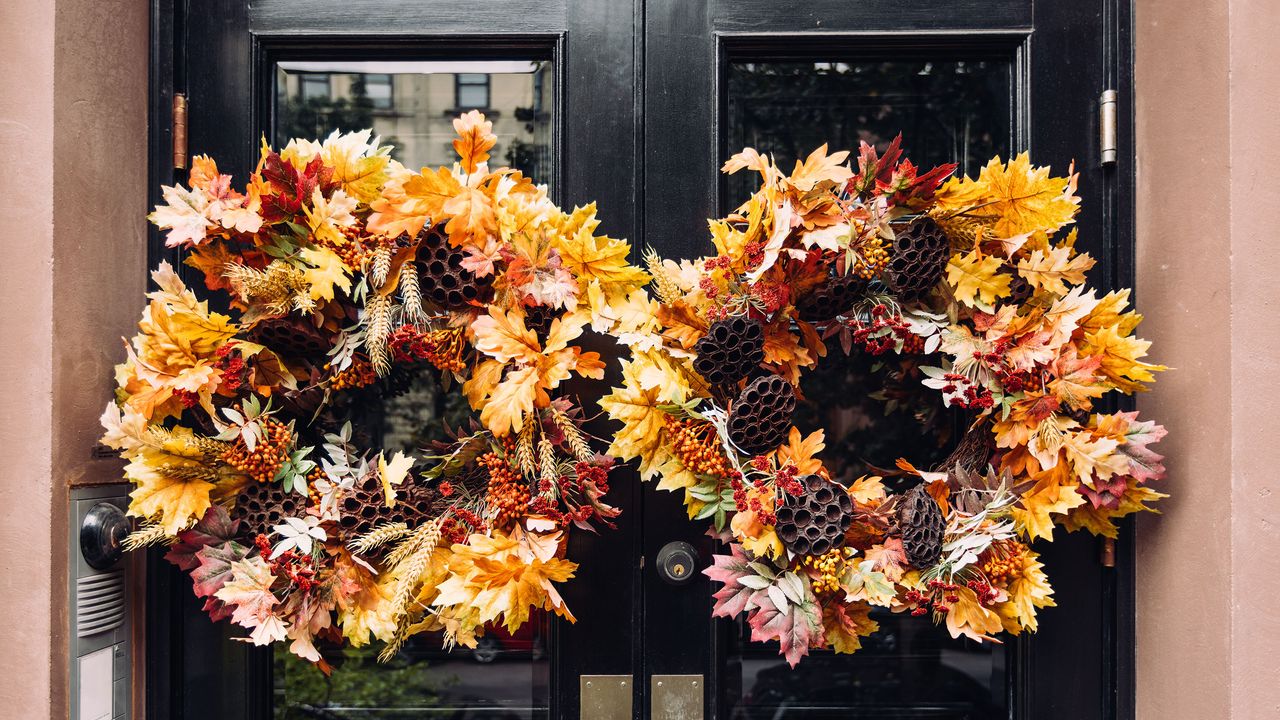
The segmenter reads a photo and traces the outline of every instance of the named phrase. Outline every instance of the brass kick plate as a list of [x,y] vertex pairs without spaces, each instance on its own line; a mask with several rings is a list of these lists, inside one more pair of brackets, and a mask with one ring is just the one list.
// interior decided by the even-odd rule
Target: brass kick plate
[[580,720],[631,720],[633,691],[630,675],[580,675]]
[[703,712],[705,683],[702,675],[653,675],[651,679],[651,720],[703,720]]

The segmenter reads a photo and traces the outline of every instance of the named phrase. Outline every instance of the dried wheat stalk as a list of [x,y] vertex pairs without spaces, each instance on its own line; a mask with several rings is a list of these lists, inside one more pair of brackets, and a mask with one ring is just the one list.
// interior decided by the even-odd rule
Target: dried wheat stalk
[[661,257],[651,248],[647,248],[643,257],[646,266],[653,278],[653,286],[658,297],[664,303],[672,303],[681,298],[683,294],[662,263]]
[[411,534],[411,532],[405,523],[384,523],[368,533],[351,541],[348,546],[353,553],[364,554],[377,549],[387,544],[401,539]]

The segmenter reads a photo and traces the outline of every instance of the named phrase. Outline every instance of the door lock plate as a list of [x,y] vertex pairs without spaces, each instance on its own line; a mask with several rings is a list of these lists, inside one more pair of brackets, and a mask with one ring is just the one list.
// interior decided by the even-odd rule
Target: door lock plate
[[652,675],[651,680],[651,720],[703,720],[705,682],[703,675]]
[[580,675],[580,718],[595,720],[631,720],[633,692],[630,675]]

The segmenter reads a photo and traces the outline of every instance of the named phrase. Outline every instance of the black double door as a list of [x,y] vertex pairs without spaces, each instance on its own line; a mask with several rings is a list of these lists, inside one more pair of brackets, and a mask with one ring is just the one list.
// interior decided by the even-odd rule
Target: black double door
[[[725,157],[746,144],[775,154],[782,164],[825,142],[838,149],[887,140],[901,130],[911,159],[922,165],[954,160],[971,173],[993,155],[1030,149],[1036,162],[1081,171],[1081,243],[1100,260],[1099,285],[1131,285],[1131,153],[1100,163],[1098,98],[1107,89],[1118,90],[1120,148],[1130,136],[1130,5],[1119,0],[923,0],[909,3],[884,0],[342,0],[153,0],[153,186],[182,178],[170,161],[172,94],[188,97],[190,152],[214,155],[223,171],[244,179],[256,161],[258,140],[324,135],[333,127],[374,127],[409,166],[448,163],[449,118],[459,110],[481,108],[493,119],[500,143],[494,155],[548,183],[562,206],[598,201],[604,231],[675,259],[706,253],[705,219],[719,215],[751,188],[717,172]],[[150,718],[574,718],[608,684],[614,713],[626,697],[634,718],[1107,718],[1132,716],[1132,570],[1129,539],[1123,534],[1111,568],[1090,536],[1061,536],[1043,548],[1060,606],[1043,612],[1040,633],[996,647],[959,642],[900,615],[881,619],[883,632],[852,657],[816,653],[791,671],[771,647],[746,644],[739,624],[710,618],[710,582],[668,585],[655,572],[655,556],[667,542],[691,542],[706,560],[712,549],[701,524],[688,521],[678,496],[641,485],[634,474],[615,483],[609,499],[624,510],[616,532],[573,537],[570,553],[582,566],[564,593],[578,623],[533,623],[529,632],[494,638],[476,651],[437,652],[426,642],[385,668],[354,650],[331,679],[270,651],[245,647],[200,614],[184,578],[155,560],[148,577],[147,705]],[[886,455],[914,439],[900,428],[846,422],[862,392],[851,372],[835,367],[818,379],[803,417],[827,428],[829,445],[862,444],[870,432]],[[382,410],[387,443],[410,442],[416,422],[437,419],[441,399],[426,387],[416,399]],[[702,715],[676,709],[680,697],[701,699]],[[153,261],[168,252],[153,240]]]

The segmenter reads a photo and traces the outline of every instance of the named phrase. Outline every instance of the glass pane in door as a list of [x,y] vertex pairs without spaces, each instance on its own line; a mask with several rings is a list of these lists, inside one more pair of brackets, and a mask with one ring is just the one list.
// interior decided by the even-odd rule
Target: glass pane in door
[[276,68],[276,98],[274,140],[280,147],[293,137],[322,139],[337,128],[346,131],[370,128],[386,143],[396,146],[392,156],[411,169],[452,164],[456,159],[451,143],[455,135],[451,120],[467,110],[480,110],[493,122],[498,141],[489,162],[514,167],[539,182],[551,182],[553,167],[552,138],[553,84],[552,62],[545,60],[424,61],[306,61],[280,61]]
[[[861,140],[882,150],[901,131],[906,156],[924,169],[943,162],[959,162],[961,171],[973,173],[992,156],[1009,152],[1013,133],[1013,72],[1010,58],[893,60],[834,58],[816,62],[732,62],[726,69],[725,151],[732,153],[747,145],[773,155],[784,171],[821,144],[856,152]],[[781,720],[795,718],[923,718],[985,720],[1009,717],[1011,649],[953,639],[927,620],[877,609],[873,616],[882,629],[851,656],[816,650],[792,670],[778,654],[777,644],[750,643],[744,622],[720,624],[715,672],[721,718]],[[847,483],[864,474],[879,474],[900,456],[926,468],[946,457],[962,419],[944,412],[925,412],[937,403],[917,377],[904,376],[892,362],[857,354],[847,358],[836,349],[803,379],[796,423],[804,433],[824,427],[827,447],[822,457],[834,479]],[[750,172],[730,176],[722,199],[726,210],[739,204],[755,187],[757,180]]]
[[[280,61],[275,69],[274,143],[281,147],[292,138],[322,139],[335,130],[349,131],[370,128],[394,149],[391,155],[411,169],[455,163],[453,117],[476,108],[492,120],[498,140],[489,162],[516,168],[537,181],[550,184],[554,176],[552,63],[544,60],[458,61],[306,61]],[[381,645],[321,649],[335,669],[329,677],[280,646],[274,647],[273,701],[275,720],[398,720],[410,718],[465,718],[469,720],[531,720],[550,716],[551,622],[540,612],[515,633],[491,627],[476,648],[443,649],[440,633],[424,633],[411,638],[387,665],[376,662]],[[433,368],[390,377],[350,410],[363,446],[413,453],[446,436],[447,429],[465,426],[471,413],[460,391],[442,387]]]

